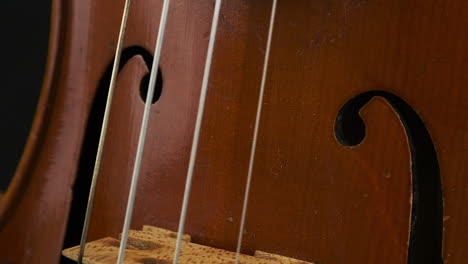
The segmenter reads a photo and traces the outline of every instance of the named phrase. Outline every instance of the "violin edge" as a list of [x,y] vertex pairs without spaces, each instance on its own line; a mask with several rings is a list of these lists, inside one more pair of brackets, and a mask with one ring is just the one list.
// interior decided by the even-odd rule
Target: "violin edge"
[[41,90],[32,125],[26,143],[25,147],[12,180],[6,191],[0,201],[0,230],[2,229],[12,212],[18,204],[22,197],[27,186],[38,155],[40,155],[41,148],[46,132],[51,112],[53,107],[54,95],[58,82],[61,60],[63,53],[63,45],[60,44],[65,41],[65,36],[64,32],[66,20],[65,16],[66,6],[64,2],[59,0],[51,0],[51,6],[50,25],[46,64],[44,77],[42,83]]

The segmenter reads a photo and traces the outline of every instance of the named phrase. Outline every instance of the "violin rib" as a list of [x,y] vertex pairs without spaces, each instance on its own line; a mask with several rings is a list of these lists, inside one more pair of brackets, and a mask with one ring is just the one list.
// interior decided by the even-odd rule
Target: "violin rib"
[[[468,171],[468,39],[464,25],[468,25],[468,5],[466,0],[326,0],[278,0],[260,123],[241,253],[252,255],[257,249],[316,263],[460,264],[468,259],[467,175]],[[34,125],[20,165],[10,187],[0,203],[0,264],[70,263],[60,252],[79,244],[120,24],[125,0],[53,0],[54,11],[47,73]],[[228,0],[222,3],[187,217],[185,242],[194,257],[213,250],[215,258],[232,256],[239,234],[251,145],[271,14],[271,1]],[[136,230],[147,224],[167,229],[147,238],[153,227],[133,232],[132,254],[136,256],[154,251],[156,257],[170,262],[173,234],[166,230],[176,230],[179,222],[214,7],[214,0],[174,0],[170,8],[153,101],[130,230]],[[132,1],[96,190],[94,208],[89,227],[87,256],[93,257],[91,246],[116,243],[122,228],[137,145],[163,2],[159,0]],[[160,249],[138,249],[149,245],[162,237]],[[266,254],[257,252],[256,257],[244,256],[256,263]],[[70,257],[76,248],[64,251]],[[105,250],[117,249],[108,245]]]

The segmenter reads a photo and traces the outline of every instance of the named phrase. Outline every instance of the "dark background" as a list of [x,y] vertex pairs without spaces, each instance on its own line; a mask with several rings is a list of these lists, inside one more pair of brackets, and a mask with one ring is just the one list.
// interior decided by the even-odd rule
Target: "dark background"
[[40,92],[46,63],[51,9],[51,0],[31,0],[27,1],[9,0],[1,0],[0,15],[0,34],[1,65],[0,78],[1,82],[0,99],[0,180],[0,192],[4,192],[13,176],[24,148],[32,123]]

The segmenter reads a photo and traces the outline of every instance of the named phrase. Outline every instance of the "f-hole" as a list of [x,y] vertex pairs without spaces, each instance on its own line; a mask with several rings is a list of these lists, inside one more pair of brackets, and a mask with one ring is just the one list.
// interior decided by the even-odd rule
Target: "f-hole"
[[[151,102],[152,104],[156,103],[159,99],[162,93],[163,82],[161,69],[159,67],[158,69],[157,78],[154,85],[154,93]],[[146,102],[150,81],[150,74],[146,74],[142,79],[140,83],[140,90],[139,88],[140,97],[144,103],[145,102]]]
[[[108,65],[99,83],[90,113],[80,157],[80,161],[77,175],[75,183],[73,187],[73,198],[63,247],[66,248],[79,244],[84,218],[94,164],[99,140],[99,136],[102,123],[112,70],[113,59]],[[135,56],[141,56],[143,59],[148,70],[151,71],[151,67],[153,60],[153,55],[141,46],[132,46],[126,48],[122,51],[119,72],[123,69],[126,64]],[[142,78],[139,87],[134,91],[139,93],[144,103],[145,102],[149,81],[149,74]],[[158,69],[158,76],[152,103],[157,102],[161,96],[163,83],[161,69]],[[75,263],[62,256],[61,263]]]
[[374,90],[359,94],[345,103],[337,115],[335,125],[335,136],[340,143],[345,146],[356,146],[362,142],[366,134],[366,126],[358,112],[373,98],[377,96],[386,99],[396,112],[404,126],[408,140],[411,153],[412,187],[411,225],[408,252],[408,264],[442,264],[443,206],[443,202],[440,172],[436,151],[430,135],[423,121],[410,105],[399,97],[389,92],[378,90]]

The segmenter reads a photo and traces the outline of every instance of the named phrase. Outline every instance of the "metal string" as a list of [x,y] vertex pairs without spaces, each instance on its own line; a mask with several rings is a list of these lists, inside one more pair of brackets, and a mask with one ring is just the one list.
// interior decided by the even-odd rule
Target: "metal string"
[[155,48],[155,53],[152,65],[148,90],[139,138],[132,178],[125,217],[121,238],[117,263],[122,264],[124,260],[126,246],[128,238],[128,234],[132,216],[139,175],[144,148],[150,113],[158,71],[159,64],[167,20],[170,2],[170,0],[164,0],[160,22]]
[[181,212],[179,223],[176,247],[174,253],[173,264],[178,264],[181,248],[182,238],[184,231],[185,222],[192,182],[196,158],[203,115],[205,104],[212,60],[214,48],[221,5],[222,0],[216,0],[213,16],[210,37],[205,65],[203,78],[197,114],[195,127],[191,151],[187,175],[185,188]]
[[107,98],[105,111],[102,125],[100,135],[96,157],[90,189],[85,217],[80,243],[80,248],[78,256],[78,264],[82,264],[89,228],[93,207],[97,183],[102,157],[103,149],[107,133],[108,124],[112,102],[120,61],[128,15],[130,7],[131,0],[126,0],[123,12],[115,56],[112,71],[108,94]]
[[242,212],[239,232],[236,252],[235,263],[238,264],[240,259],[240,250],[241,250],[243,234],[247,210],[249,198],[252,175],[255,157],[255,154],[258,134],[261,117],[263,101],[266,80],[269,61],[274,24],[276,13],[277,0],[273,0],[267,43],[260,88],[257,106],[256,116],[250,155],[248,171],[244,196]]

